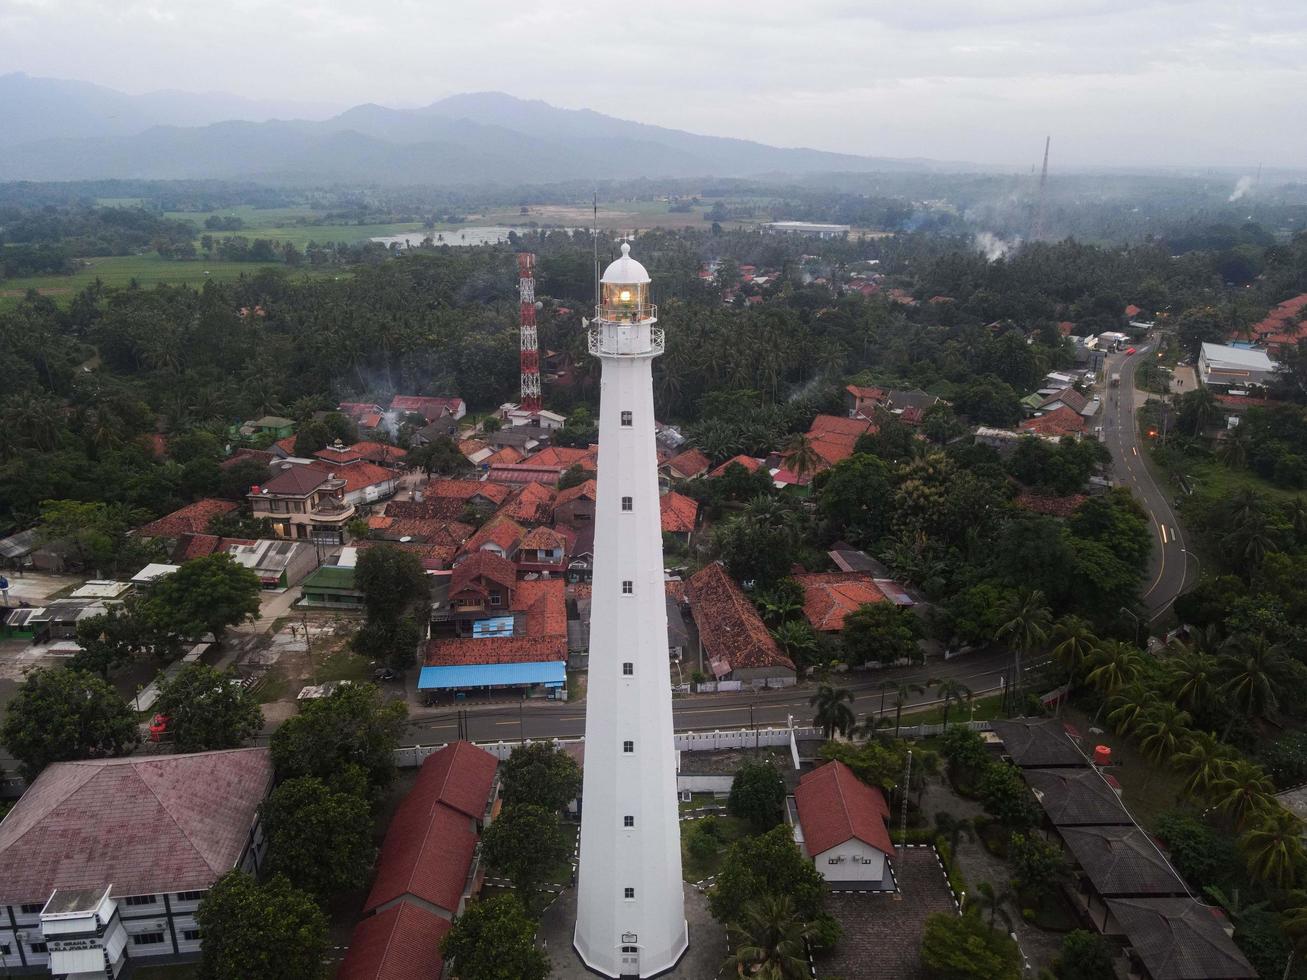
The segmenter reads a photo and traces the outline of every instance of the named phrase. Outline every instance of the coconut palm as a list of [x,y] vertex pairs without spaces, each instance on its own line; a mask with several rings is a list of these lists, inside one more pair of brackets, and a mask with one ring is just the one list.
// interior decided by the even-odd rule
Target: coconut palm
[[968,818],[958,818],[946,811],[941,811],[935,816],[936,828],[940,836],[947,839],[950,854],[955,861],[957,852],[962,836],[975,840],[975,826],[972,820]]
[[1155,697],[1151,689],[1138,681],[1134,681],[1107,699],[1108,710],[1106,721],[1116,733],[1124,735],[1134,733],[1146,719],[1150,711],[1155,705]]
[[1147,712],[1137,730],[1140,752],[1153,763],[1159,765],[1173,756],[1183,743],[1190,731],[1188,726],[1193,719],[1189,713],[1170,703],[1159,703]]
[[826,740],[833,738],[835,731],[847,736],[856,724],[856,716],[850,705],[854,700],[854,694],[846,688],[837,688],[829,684],[824,683],[819,685],[817,691],[809,700],[809,704],[815,707],[814,724],[824,729]]
[[1241,839],[1240,846],[1246,858],[1249,872],[1252,877],[1280,888],[1291,887],[1299,874],[1307,854],[1302,842],[1303,824],[1299,819],[1281,806],[1275,805],[1260,815]]
[[1226,431],[1217,443],[1216,452],[1217,459],[1228,468],[1235,469],[1241,468],[1246,465],[1251,447],[1251,440],[1247,430],[1244,426],[1240,425]]
[[733,951],[721,968],[738,976],[762,980],[803,980],[809,976],[805,942],[812,936],[812,929],[800,919],[789,896],[762,895],[744,905],[739,921],[728,924],[729,941]]
[[1011,705],[1019,705],[1022,676],[1022,658],[1048,639],[1053,617],[1042,591],[1037,589],[1024,589],[1014,596],[1006,612],[1006,619],[995,632],[995,640],[1007,639],[1012,644],[1014,655],[1011,689]]
[[776,628],[771,631],[772,636],[788,657],[798,665],[809,662],[817,647],[817,638],[810,625],[802,620],[792,619],[780,623]]
[[927,681],[927,687],[933,687],[943,706],[943,729],[947,731],[948,720],[951,707],[955,702],[960,706],[973,700],[973,693],[971,689],[955,678],[949,678]]
[[1005,908],[1015,902],[1016,897],[1011,888],[1003,885],[996,889],[989,881],[978,883],[971,895],[967,907],[978,915],[987,916],[989,928],[994,929],[996,918],[1001,918],[1010,930],[1013,922]]
[[1111,640],[1101,644],[1095,652],[1092,662],[1094,666],[1085,679],[1102,693],[1110,696],[1141,676],[1143,665],[1143,656],[1137,648],[1121,641]]
[[785,443],[782,450],[787,466],[801,482],[821,465],[822,459],[806,435],[796,434]]
[[1181,793],[1189,798],[1210,796],[1214,786],[1234,757],[1233,751],[1213,735],[1207,732],[1191,731],[1176,754],[1171,758],[1171,764],[1187,775]]
[[1074,681],[1076,674],[1086,662],[1098,645],[1099,641],[1092,628],[1091,624],[1079,616],[1067,615],[1058,619],[1053,631],[1052,638],[1056,643],[1051,652],[1068,671],[1068,693]]
[[1262,814],[1278,805],[1274,798],[1275,786],[1261,767],[1240,758],[1225,765],[1209,789],[1209,797],[1213,802],[1214,809],[1228,817],[1236,830],[1242,830]]
[[1226,645],[1232,653],[1222,663],[1226,680],[1221,690],[1246,717],[1265,718],[1273,714],[1279,703],[1275,690],[1278,676],[1282,673],[1286,658],[1283,648],[1277,644],[1269,644],[1263,635],[1240,634],[1230,638]]
[[1201,713],[1209,707],[1220,683],[1219,671],[1221,666],[1215,657],[1201,652],[1185,652],[1168,661],[1168,692],[1178,706],[1192,713]]

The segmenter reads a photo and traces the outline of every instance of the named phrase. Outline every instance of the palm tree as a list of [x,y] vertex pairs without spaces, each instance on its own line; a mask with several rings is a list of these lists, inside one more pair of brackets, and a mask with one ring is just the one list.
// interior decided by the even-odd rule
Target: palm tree
[[997,890],[989,881],[978,883],[971,896],[968,908],[977,914],[982,916],[988,913],[988,926],[994,928],[996,918],[1002,918],[1010,930],[1012,921],[1005,907],[1015,901],[1016,896],[1009,887],[1001,886]]
[[1237,925],[1248,915],[1261,912],[1269,906],[1269,901],[1264,901],[1252,903],[1245,903],[1241,901],[1239,888],[1234,887],[1228,895],[1216,885],[1208,885],[1203,888],[1204,892],[1223,908],[1231,921]]
[[965,836],[973,840],[975,839],[975,826],[972,820],[968,818],[958,818],[946,811],[940,811],[935,818],[936,828],[940,836],[947,840],[950,854],[955,862],[961,838]]
[[1261,767],[1244,759],[1228,762],[1222,769],[1220,776],[1214,781],[1209,791],[1215,810],[1229,817],[1236,830],[1242,830],[1257,817],[1278,805],[1274,798],[1274,784]]
[[781,622],[775,629],[771,630],[771,635],[789,658],[798,666],[810,662],[811,656],[817,648],[817,638],[811,626],[803,620],[792,619]]
[[1068,672],[1068,695],[1073,685],[1075,675],[1100,643],[1092,628],[1091,624],[1079,616],[1068,615],[1060,618],[1055,625],[1052,638],[1057,641],[1051,652],[1061,662]]
[[1094,656],[1095,667],[1088,673],[1086,680],[1102,693],[1110,696],[1131,682],[1139,679],[1143,668],[1143,657],[1139,650],[1130,644],[1114,640],[1101,643]]
[[1210,795],[1216,782],[1220,779],[1225,769],[1234,757],[1231,749],[1210,733],[1196,731],[1190,732],[1180,751],[1172,757],[1171,764],[1187,774],[1181,792],[1187,798],[1206,797]]
[[958,679],[950,677],[942,679],[927,681],[927,686],[935,688],[935,692],[943,704],[943,729],[947,732],[948,717],[953,703],[959,704],[970,703],[973,699],[973,694],[970,688],[961,683]]
[[728,934],[733,951],[721,968],[754,980],[805,980],[809,976],[805,942],[813,935],[812,928],[800,920],[789,896],[764,894],[743,906],[739,922],[728,924]]
[[1147,713],[1138,730],[1141,754],[1158,766],[1175,754],[1190,731],[1188,726],[1192,719],[1189,713],[1168,702],[1157,705]]
[[1289,521],[1296,541],[1301,544],[1307,540],[1307,502],[1303,496],[1299,495],[1293,498],[1286,507],[1285,516]]
[[1185,652],[1168,662],[1168,692],[1178,706],[1192,713],[1201,713],[1209,707],[1218,687],[1219,662],[1215,657],[1201,652]]
[[809,704],[816,708],[813,724],[824,729],[826,740],[832,739],[836,730],[846,737],[856,724],[856,716],[850,705],[854,700],[854,694],[847,689],[834,687],[829,684],[821,683],[816,692],[809,700]]
[[1226,431],[1218,442],[1216,450],[1217,459],[1228,468],[1235,469],[1242,468],[1247,462],[1251,446],[1251,440],[1247,430],[1244,426],[1240,425]]
[[1134,733],[1143,723],[1155,705],[1155,697],[1151,689],[1138,681],[1133,681],[1107,699],[1109,710],[1106,718],[1107,722],[1117,734],[1124,735]]
[[1241,840],[1240,845],[1245,855],[1250,875],[1255,879],[1283,888],[1292,886],[1307,855],[1302,842],[1303,824],[1297,817],[1279,805],[1275,805],[1263,814]]
[[1279,702],[1275,690],[1277,677],[1282,671],[1285,660],[1283,648],[1277,644],[1269,644],[1263,635],[1240,634],[1230,638],[1226,645],[1234,653],[1224,659],[1222,665],[1227,679],[1221,689],[1245,717],[1264,718],[1273,714]]
[[893,705],[895,709],[895,738],[899,737],[901,726],[901,718],[902,710],[908,703],[908,699],[912,693],[924,693],[926,689],[923,685],[912,683],[898,683],[895,688],[896,693]]
[[802,484],[805,477],[811,475],[822,464],[822,459],[805,434],[796,434],[785,443],[782,450],[787,466]]
[[1014,650],[1013,676],[1010,688],[1012,705],[1019,706],[1022,675],[1022,657],[1047,639],[1052,621],[1052,615],[1042,591],[1037,589],[1026,589],[1019,592],[1013,599],[1006,612],[1007,619],[995,632],[995,640],[1009,639]]

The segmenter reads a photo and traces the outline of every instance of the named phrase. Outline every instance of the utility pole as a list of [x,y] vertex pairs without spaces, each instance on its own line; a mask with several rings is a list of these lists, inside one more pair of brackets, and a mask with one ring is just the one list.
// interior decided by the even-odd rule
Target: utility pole
[[1031,233],[1031,239],[1037,241],[1043,239],[1045,232],[1046,202],[1045,196],[1048,171],[1049,151],[1051,140],[1051,135],[1046,137],[1046,142],[1040,179],[1038,187],[1036,207]]
[[901,832],[901,840],[900,847],[906,850],[906,838],[908,807],[908,798],[912,768],[912,750],[908,749],[902,801]]

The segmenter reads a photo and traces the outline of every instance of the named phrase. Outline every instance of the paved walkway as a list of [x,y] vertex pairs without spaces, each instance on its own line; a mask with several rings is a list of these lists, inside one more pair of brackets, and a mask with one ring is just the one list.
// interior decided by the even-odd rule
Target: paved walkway
[[[685,911],[689,927],[690,947],[674,970],[661,976],[674,980],[711,980],[716,977],[727,955],[725,930],[710,914],[705,896],[688,883],[685,887]],[[568,887],[543,915],[539,940],[551,959],[551,980],[592,980],[595,976],[583,964],[571,946],[576,914],[576,891]]]

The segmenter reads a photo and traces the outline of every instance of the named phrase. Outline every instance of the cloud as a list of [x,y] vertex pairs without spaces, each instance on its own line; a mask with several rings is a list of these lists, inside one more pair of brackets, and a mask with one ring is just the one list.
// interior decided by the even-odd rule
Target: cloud
[[527,4],[433,4],[424,0],[363,4],[353,0],[114,0],[0,0],[0,64],[33,74],[83,78],[130,91],[189,87],[335,104],[422,105],[451,93],[491,89],[657,124],[770,142],[890,156],[925,156],[1015,164],[1037,161],[1045,133],[1053,133],[1053,168],[1091,164],[1249,164],[1247,146],[1269,164],[1301,166],[1307,155],[1299,93],[1307,90],[1307,4],[1294,0],[924,0],[911,4],[873,0],[762,0],[748,6],[669,0],[615,6],[606,0],[548,0]]

